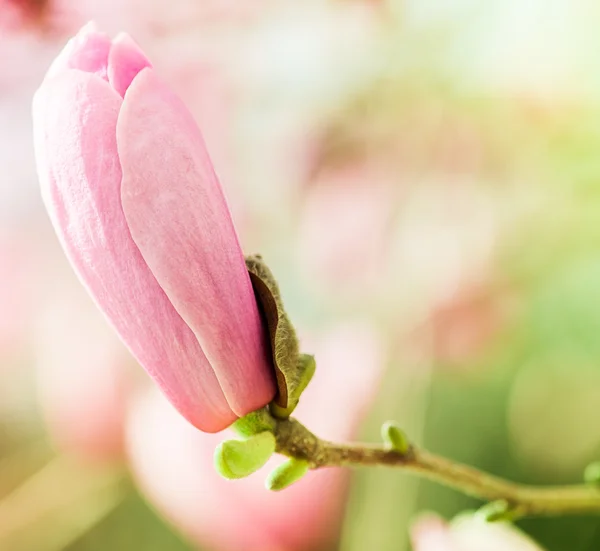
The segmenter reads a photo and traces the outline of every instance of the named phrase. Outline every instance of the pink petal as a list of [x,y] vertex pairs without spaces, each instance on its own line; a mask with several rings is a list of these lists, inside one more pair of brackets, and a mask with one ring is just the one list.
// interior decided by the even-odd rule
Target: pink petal
[[117,128],[119,152],[123,168],[122,198],[124,211],[132,236],[148,265],[176,309],[194,332],[216,374],[231,407],[236,414],[243,415],[268,403],[274,395],[272,368],[266,350],[263,331],[254,296],[225,198],[212,166],[199,130],[184,105],[152,71],[145,70],[136,77],[125,97]]
[[[323,174],[308,191],[302,211],[298,245],[299,263],[307,279],[324,293],[352,300],[363,300],[381,291],[382,274],[386,273],[388,260],[387,245],[390,238],[389,225],[393,218],[396,188],[390,184],[389,173],[379,167],[361,163],[331,170]],[[330,224],[333,217],[336,224]]]
[[76,69],[84,72],[96,74],[100,78],[107,80],[107,71],[109,52],[111,48],[111,42],[109,38],[106,34],[98,32],[95,25],[92,22],[83,27],[76,36],[72,38],[52,64],[47,73],[46,78],[51,78],[69,69]]
[[204,431],[218,431],[231,423],[235,417],[228,406],[215,376],[193,334],[175,310],[147,267],[130,235],[121,207],[120,192],[122,174],[117,153],[116,126],[122,99],[108,84],[96,76],[76,71],[68,71],[44,83],[36,95],[33,110],[35,146],[43,198],[61,242],[81,280],[134,355],[162,388],[176,408],[193,424]]
[[137,74],[143,69],[147,67],[151,67],[151,63],[145,55],[129,35],[122,33],[113,40],[108,60],[108,80],[113,87],[120,95],[124,97],[126,91]]

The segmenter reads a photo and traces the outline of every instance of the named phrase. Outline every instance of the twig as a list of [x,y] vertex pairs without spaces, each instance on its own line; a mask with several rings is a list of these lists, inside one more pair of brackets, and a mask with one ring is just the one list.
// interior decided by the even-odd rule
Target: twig
[[382,446],[360,445],[342,445],[321,440],[295,419],[278,420],[274,431],[278,452],[289,457],[306,460],[312,469],[341,466],[384,466],[401,468],[455,489],[467,495],[487,501],[503,501],[506,505],[507,516],[514,518],[529,516],[555,516],[575,514],[600,514],[600,489],[591,485],[551,486],[543,487],[518,484],[412,446],[404,454]]

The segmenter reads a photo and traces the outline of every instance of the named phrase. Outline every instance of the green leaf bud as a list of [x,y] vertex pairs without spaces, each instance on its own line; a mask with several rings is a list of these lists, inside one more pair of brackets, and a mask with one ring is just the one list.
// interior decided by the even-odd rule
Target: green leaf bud
[[214,460],[216,470],[222,476],[227,479],[236,479],[243,478],[255,472],[263,466],[273,454],[275,450],[276,443],[274,435],[270,432],[262,432],[262,433],[252,436],[246,440],[231,440],[225,441],[218,445],[215,451]]
[[498,500],[486,504],[479,509],[475,514],[475,516],[488,522],[509,521],[514,519],[514,511],[506,500]]
[[289,486],[302,478],[309,471],[309,465],[306,460],[291,458],[277,467],[271,472],[266,481],[266,488],[273,491],[279,491]]
[[242,437],[249,437],[266,431],[273,432],[275,428],[275,421],[268,411],[268,408],[264,407],[245,416],[237,420],[231,427]]
[[393,450],[403,455],[407,453],[410,447],[408,439],[405,433],[392,421],[388,421],[383,424],[381,430],[381,434],[386,448]]

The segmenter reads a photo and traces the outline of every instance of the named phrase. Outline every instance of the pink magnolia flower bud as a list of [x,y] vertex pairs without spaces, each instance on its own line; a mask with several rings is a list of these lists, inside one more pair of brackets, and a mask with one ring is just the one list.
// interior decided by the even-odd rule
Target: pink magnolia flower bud
[[[282,456],[275,456],[257,474],[233,483],[220,477],[213,467],[214,448],[224,437],[198,433],[188,426],[156,391],[142,395],[132,402],[126,425],[126,443],[131,471],[142,492],[161,513],[202,549],[221,551],[296,551],[314,549],[330,549],[339,529],[348,483],[349,470],[327,469],[309,472],[300,481],[280,492],[270,492],[264,486],[265,479],[275,466],[283,461]],[[383,342],[375,328],[368,323],[346,322],[325,334],[321,339],[306,339],[314,343],[308,349],[314,352],[318,362],[314,381],[307,388],[296,411],[301,419],[322,438],[340,440],[349,439],[353,437],[377,391],[386,361]],[[338,407],[332,404],[331,395],[336,395],[336,403],[344,403],[349,407]]]
[[154,71],[146,57],[126,34],[112,40],[87,25],[72,39],[52,65],[34,99],[33,110],[35,151],[43,198],[61,244],[84,285],[139,362],[145,367],[180,413],[199,429],[212,433],[228,426],[235,418],[263,406],[273,398],[275,387],[267,346],[250,281],[223,191],[216,177],[199,129],[184,105]]
[[515,527],[505,523],[490,523],[476,517],[468,517],[460,518],[448,524],[441,519],[432,515],[427,515],[417,520],[411,532],[413,547],[415,551],[543,551],[542,548]]

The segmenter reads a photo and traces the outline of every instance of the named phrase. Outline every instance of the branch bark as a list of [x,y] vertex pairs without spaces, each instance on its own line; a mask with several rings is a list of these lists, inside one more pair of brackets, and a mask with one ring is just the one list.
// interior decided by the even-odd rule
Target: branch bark
[[274,431],[278,452],[289,457],[306,460],[312,469],[331,467],[385,466],[400,468],[457,490],[465,494],[486,501],[500,501],[506,503],[506,516],[513,519],[528,516],[556,516],[576,514],[600,514],[600,488],[585,484],[565,486],[535,486],[518,484],[471,467],[411,446],[405,454],[383,446],[338,444],[321,440],[294,418],[278,420]]

